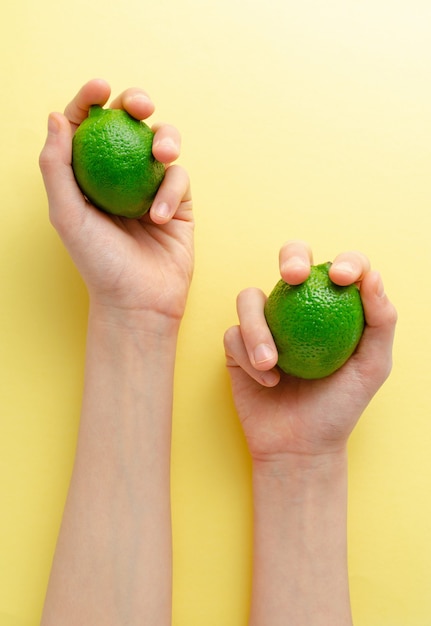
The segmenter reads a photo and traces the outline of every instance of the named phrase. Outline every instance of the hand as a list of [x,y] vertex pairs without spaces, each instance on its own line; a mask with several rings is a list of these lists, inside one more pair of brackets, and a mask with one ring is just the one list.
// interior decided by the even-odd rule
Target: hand
[[[256,461],[279,460],[292,455],[308,458],[343,450],[350,434],[366,406],[390,373],[392,358],[392,346],[397,314],[384,292],[380,274],[370,270],[369,260],[360,252],[346,252],[336,257],[330,269],[330,278],[339,285],[358,284],[365,312],[366,326],[357,350],[343,367],[327,378],[316,380],[302,380],[285,374],[276,367],[277,357],[276,347],[264,317],[265,294],[257,289],[247,289],[238,294],[237,307],[240,325],[229,328],[224,337],[227,366],[230,374],[234,399],[252,457]],[[280,250],[280,270],[282,278],[290,284],[299,284],[309,276],[312,253],[303,241],[289,241]]]
[[[182,317],[193,271],[193,221],[191,193],[188,175],[180,166],[170,164],[179,157],[180,139],[178,131],[170,125],[154,126],[153,155],[166,166],[166,173],[149,213],[138,220],[109,216],[87,202],[76,183],[71,165],[72,137],[75,130],[87,116],[90,106],[94,104],[104,105],[110,97],[110,87],[104,80],[92,80],[83,86],[66,108],[64,115],[53,113],[49,116],[47,140],[40,155],[40,166],[48,197],[50,218],[85,281],[90,297],[90,304],[118,313],[121,317],[129,313],[153,312],[177,322]],[[111,102],[111,108],[123,108],[137,119],[145,119],[153,113],[154,106],[147,94],[140,89],[130,88]]]

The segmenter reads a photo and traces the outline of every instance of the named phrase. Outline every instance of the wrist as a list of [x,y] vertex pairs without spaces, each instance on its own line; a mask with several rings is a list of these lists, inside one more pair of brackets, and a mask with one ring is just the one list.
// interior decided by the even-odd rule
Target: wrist
[[267,480],[288,478],[290,481],[295,480],[302,483],[305,481],[317,481],[325,479],[326,476],[335,475],[339,473],[344,474],[347,470],[347,443],[334,450],[326,453],[315,454],[289,453],[282,454],[269,458],[252,458],[253,476]]
[[162,338],[176,340],[179,330],[181,319],[173,317],[151,310],[141,310],[127,309],[90,301],[89,314],[89,326],[96,326],[122,334],[126,334],[146,336],[162,339]]
[[[117,311],[103,307],[95,307],[90,304],[89,322],[87,332],[85,378],[82,416],[92,421],[98,417],[105,423],[126,424],[135,423],[148,432],[145,438],[148,444],[152,437],[154,444],[149,448],[155,451],[157,446],[163,446],[163,453],[158,452],[156,457],[165,459],[163,464],[155,460],[156,465],[160,468],[169,461],[169,446],[172,414],[173,384],[177,338],[177,327],[172,327],[167,320],[152,313],[119,315]],[[147,460],[154,458],[154,454],[147,453]]]

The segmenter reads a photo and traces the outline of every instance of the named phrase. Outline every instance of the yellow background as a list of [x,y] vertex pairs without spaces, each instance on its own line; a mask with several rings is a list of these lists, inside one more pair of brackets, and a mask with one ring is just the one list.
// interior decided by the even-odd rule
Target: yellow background
[[366,253],[384,278],[387,291],[399,311],[393,374],[362,417],[350,443],[349,549],[352,602],[356,626],[431,626],[431,506],[430,293],[431,259],[429,235],[431,200],[431,5],[428,0],[248,0],[124,0],[113,3],[103,0],[17,0],[3,6],[0,39],[2,65],[1,124],[0,294],[0,626],[37,626],[72,463],[80,407],[87,301],[81,280],[47,219],[46,199],[36,160],[45,138],[47,112],[62,109],[84,82],[93,77],[107,78],[115,95],[130,85],[147,88],[157,106],[153,121],[168,121],[179,127],[183,136],[182,164],[189,170],[193,183],[196,219],[196,272],[180,339],[176,383],[172,486],[175,556],[174,626],[246,626],[250,581],[251,497],[249,460],[232,404],[222,348],[223,331],[236,321],[235,296],[245,286],[258,286],[268,292],[278,278],[278,249],[287,238],[300,237],[311,242],[317,263],[329,260],[342,250],[356,248]]

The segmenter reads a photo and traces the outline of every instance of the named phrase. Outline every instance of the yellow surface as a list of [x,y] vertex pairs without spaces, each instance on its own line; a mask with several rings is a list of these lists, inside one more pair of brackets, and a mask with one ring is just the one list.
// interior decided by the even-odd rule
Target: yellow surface
[[329,260],[339,251],[353,247],[364,251],[384,276],[386,287],[399,312],[393,375],[365,413],[350,442],[349,546],[352,600],[356,626],[429,626],[431,622],[431,504],[430,295],[431,257],[429,236],[431,200],[431,5],[428,0],[395,1],[391,0],[265,0],[202,2],[197,0],[105,1],[18,0],[3,6],[1,23],[2,93],[1,101],[0,322],[1,369],[0,382],[0,626],[37,626],[72,463],[80,404],[87,301],[81,281],[47,219],[46,200],[37,164],[49,110],[61,110],[84,81],[97,75],[110,81],[115,94],[132,84],[147,88],[157,105],[155,119],[175,123],[184,137],[182,162],[192,175],[196,209],[197,267],[179,344],[173,446],[173,500],[175,555],[174,626],[245,626],[249,595],[251,518],[250,466],[232,404],[223,358],[222,334],[236,319],[234,300],[239,289],[253,285],[269,291],[278,278],[278,249],[286,238],[303,237],[312,243],[317,263]]

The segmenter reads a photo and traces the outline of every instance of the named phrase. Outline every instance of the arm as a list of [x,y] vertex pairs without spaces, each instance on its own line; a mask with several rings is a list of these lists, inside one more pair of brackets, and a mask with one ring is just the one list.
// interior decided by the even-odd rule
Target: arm
[[349,626],[351,622],[347,566],[347,521],[346,517],[347,497],[347,463],[346,454],[340,454],[335,457],[314,459],[314,463],[307,459],[304,465],[297,458],[269,471],[255,464],[253,472],[254,512],[254,574],[252,608],[250,624],[276,626],[283,624],[325,626],[329,623],[335,626]]
[[[252,458],[254,506],[254,560],[250,626],[328,626],[348,626],[352,624],[348,584],[347,552],[347,440],[362,412],[390,372],[392,344],[397,312],[384,294],[380,275],[370,270],[368,261],[361,253],[340,254],[331,266],[330,278],[339,284],[360,283],[367,325],[357,351],[342,368],[326,379],[307,381],[283,375],[275,366],[277,359],[276,349],[264,319],[263,308],[266,296],[253,288],[240,293],[237,304],[240,325],[230,328],[225,335],[225,347],[235,403]],[[308,247],[297,241],[285,244],[280,253],[281,276],[290,283],[300,283],[307,277],[312,259]]]
[[[102,81],[90,81],[66,108],[65,115],[51,114],[47,140],[39,159],[49,201],[50,217],[85,281],[90,300],[83,399],[75,462],[50,578],[41,626],[62,625],[120,626],[124,624],[169,625],[171,621],[171,580],[170,449],[174,367],[177,336],[185,305],[193,267],[193,224],[188,176],[179,166],[169,166],[150,213],[139,221],[108,217],[87,203],[76,186],[70,164],[72,133],[94,103],[104,104],[109,96],[109,87]],[[163,126],[156,133],[152,149],[159,160],[168,163],[178,157],[179,137],[174,128]],[[134,116],[143,119],[153,111],[153,105],[144,92],[134,89],[125,92],[110,105],[125,108]],[[156,214],[159,206],[169,209]]]

